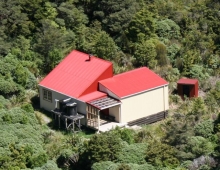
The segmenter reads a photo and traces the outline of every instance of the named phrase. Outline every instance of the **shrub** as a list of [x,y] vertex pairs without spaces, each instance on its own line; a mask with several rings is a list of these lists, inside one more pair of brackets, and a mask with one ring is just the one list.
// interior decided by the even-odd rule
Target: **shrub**
[[116,160],[121,150],[121,142],[120,138],[116,137],[113,132],[105,132],[107,133],[97,134],[95,135],[89,140],[87,149],[86,154],[87,152],[87,160],[89,160],[91,164],[102,161],[112,161]]
[[146,163],[145,158],[145,156],[147,145],[146,143],[137,143],[135,144],[127,145],[123,147],[121,152],[120,152],[118,157],[117,162],[124,163],[128,163],[141,164]]
[[213,121],[209,120],[206,120],[202,122],[197,124],[194,128],[194,131],[197,136],[201,136],[205,138],[207,138],[211,136],[212,135],[214,126]]

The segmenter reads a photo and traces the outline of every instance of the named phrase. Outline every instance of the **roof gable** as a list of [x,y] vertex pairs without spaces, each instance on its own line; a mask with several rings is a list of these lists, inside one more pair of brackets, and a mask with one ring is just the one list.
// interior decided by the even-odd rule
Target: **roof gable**
[[97,58],[93,56],[92,56],[89,61],[89,55],[78,51],[74,50],[58,64],[56,68],[55,68],[41,81],[39,85],[47,88],[61,93],[72,97],[77,98],[82,95],[84,95],[93,91],[97,90],[98,86],[98,81],[102,79],[108,78],[113,76],[113,72],[112,63],[108,61]]
[[120,74],[114,76],[114,77],[103,80],[99,82],[99,83],[105,87],[113,93],[120,98],[122,98],[139,93],[145,91],[161,86],[166,85],[169,83],[166,81],[158,75],[146,67],[142,67],[142,68],[137,69]]

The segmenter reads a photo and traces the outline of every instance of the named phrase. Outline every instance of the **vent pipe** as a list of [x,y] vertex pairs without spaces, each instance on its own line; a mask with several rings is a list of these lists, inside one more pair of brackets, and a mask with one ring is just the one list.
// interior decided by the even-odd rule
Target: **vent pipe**
[[58,106],[58,104],[59,100],[57,99],[55,99],[55,109],[59,109]]
[[92,54],[89,54],[89,58],[88,61],[92,60],[91,59]]

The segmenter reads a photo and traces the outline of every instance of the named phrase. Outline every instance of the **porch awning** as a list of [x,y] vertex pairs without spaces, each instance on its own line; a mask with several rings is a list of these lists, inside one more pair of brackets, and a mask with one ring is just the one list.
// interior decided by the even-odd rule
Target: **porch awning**
[[117,100],[110,97],[106,97],[99,99],[88,102],[87,103],[99,109],[100,110],[102,110],[116,106],[121,104],[121,102]]

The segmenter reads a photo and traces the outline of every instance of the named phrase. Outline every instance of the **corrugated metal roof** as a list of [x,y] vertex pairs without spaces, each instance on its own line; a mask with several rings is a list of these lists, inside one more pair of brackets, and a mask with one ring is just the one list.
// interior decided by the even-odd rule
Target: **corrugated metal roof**
[[[93,56],[92,56],[90,61],[88,61],[90,55],[74,50],[66,57],[65,57],[63,61],[58,64],[56,68],[55,68],[41,81],[39,85],[47,88],[61,93],[67,95],[71,97],[78,98],[81,94],[82,96],[83,92],[87,90],[91,84],[98,80],[99,77],[110,67],[112,67],[112,63],[108,61],[97,58]],[[93,91],[88,92],[89,93]],[[112,76],[107,76],[110,77]]]
[[103,93],[99,91],[96,91],[82,96],[79,98],[78,97],[79,100],[87,102],[93,100],[105,97],[108,95],[105,93]]
[[179,80],[178,80],[177,84],[192,84],[193,85],[197,83],[199,81],[196,79],[182,78]]
[[123,98],[132,95],[155,88],[161,86],[166,85],[169,83],[166,81],[158,75],[146,67],[142,67],[142,68],[137,69],[120,74],[113,76],[115,77],[109,78],[98,82],[101,84],[112,92],[117,96],[120,98]]

